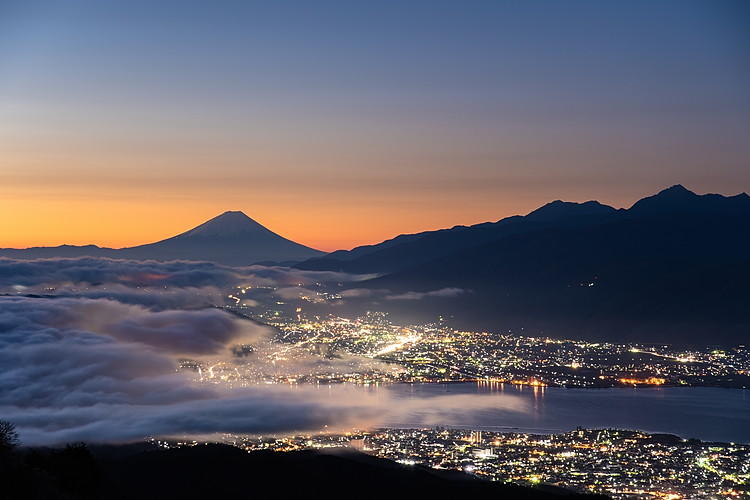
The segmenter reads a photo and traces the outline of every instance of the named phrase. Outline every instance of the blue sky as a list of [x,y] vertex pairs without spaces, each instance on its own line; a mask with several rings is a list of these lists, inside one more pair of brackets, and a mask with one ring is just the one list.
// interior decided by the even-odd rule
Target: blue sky
[[[228,209],[240,209],[292,237],[328,249],[381,239],[402,232],[489,220],[529,210],[553,198],[580,200],[595,198],[620,206],[678,181],[698,191],[740,192],[750,186],[750,5],[741,1],[573,1],[380,2],[0,1],[0,193],[0,209],[26,213],[23,221],[0,220],[0,229],[19,236],[3,245],[64,241],[56,216],[75,221],[66,242],[136,243],[172,230],[166,223],[143,225],[155,207],[168,213],[176,230]],[[115,232],[107,220],[131,216]],[[325,237],[315,226],[325,222]]]

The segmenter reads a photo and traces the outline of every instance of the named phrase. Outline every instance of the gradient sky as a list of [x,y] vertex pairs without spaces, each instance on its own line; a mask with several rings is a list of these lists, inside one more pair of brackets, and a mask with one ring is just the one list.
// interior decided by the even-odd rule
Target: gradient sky
[[750,190],[750,3],[741,0],[545,1],[249,2],[0,0],[0,247],[92,243],[115,247],[149,242],[179,233],[225,210],[241,210],[273,230],[302,243],[326,250],[376,242],[400,233],[487,221],[525,212],[556,198],[579,201],[595,198],[620,207],[677,182],[699,192],[735,193]]

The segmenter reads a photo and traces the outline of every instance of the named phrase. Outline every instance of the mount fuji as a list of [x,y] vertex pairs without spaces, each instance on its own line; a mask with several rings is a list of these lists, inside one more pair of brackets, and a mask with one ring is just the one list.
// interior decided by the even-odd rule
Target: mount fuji
[[239,211],[228,211],[188,231],[154,243],[118,249],[100,247],[93,245],[78,246],[64,245],[53,247],[36,247],[24,249],[0,249],[0,257],[24,259],[89,256],[143,260],[180,260],[211,261],[226,265],[239,266],[262,262],[283,262],[298,261],[324,255],[319,251],[300,244],[278,235]]

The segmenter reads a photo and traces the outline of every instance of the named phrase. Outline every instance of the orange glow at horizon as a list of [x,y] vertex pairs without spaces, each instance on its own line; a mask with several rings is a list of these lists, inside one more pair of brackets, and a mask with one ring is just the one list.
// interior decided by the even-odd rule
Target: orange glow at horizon
[[[501,197],[492,189],[477,189],[472,186],[449,186],[439,189],[416,190],[408,186],[368,189],[368,182],[357,188],[312,184],[253,186],[223,181],[219,184],[175,183],[172,189],[164,190],[163,183],[145,182],[132,185],[114,181],[61,185],[48,179],[38,185],[15,182],[13,176],[0,177],[0,248],[25,248],[35,246],[80,245],[93,244],[104,247],[121,248],[160,241],[188,230],[228,210],[239,210],[281,236],[322,251],[330,251],[377,243],[398,235],[498,220],[513,215],[524,214],[560,196],[580,202],[591,198],[582,191],[551,185],[544,189],[510,189]],[[640,196],[618,196],[620,203],[610,203],[615,206],[627,206]]]
[[178,11],[159,2],[104,2],[13,2],[0,16],[0,247],[20,248],[69,244],[120,248],[155,242],[184,232],[228,210],[239,210],[282,237],[325,251],[377,243],[398,235],[491,221],[527,213],[553,200],[598,201],[619,208],[678,183],[700,193],[736,194],[750,189],[750,126],[748,48],[744,23],[727,21],[735,6],[693,6],[675,17],[671,4],[662,8],[597,8],[585,17],[564,5],[535,9],[492,1],[480,8],[439,8],[367,6],[274,6],[275,2],[235,2],[221,9],[206,1]]
[[[279,158],[272,156],[247,161],[247,168],[217,160],[211,170],[180,154],[172,158],[161,158],[153,168],[128,166],[147,162],[143,158],[113,155],[111,160],[80,152],[71,154],[78,167],[52,168],[52,164],[64,165],[71,158],[58,152],[49,158],[29,154],[8,154],[0,160],[0,248],[91,244],[119,248],[155,242],[180,234],[226,211],[239,210],[281,236],[320,250],[329,251],[376,243],[403,234],[494,221],[513,215],[523,215],[555,199],[582,201],[596,199],[616,207],[630,206],[635,200],[669,186],[656,179],[649,187],[629,182],[610,183],[607,177],[584,184],[548,174],[542,183],[534,177],[491,171],[471,175],[455,169],[429,168],[423,164],[413,172],[402,171],[394,161],[391,168],[373,168],[355,174],[346,169],[354,160],[326,163],[324,158]],[[110,169],[95,168],[106,160]]]
[[352,203],[348,208],[332,204],[306,207],[301,211],[297,205],[254,203],[231,200],[224,203],[214,200],[195,203],[172,200],[114,200],[56,199],[50,200],[10,199],[5,197],[0,202],[0,235],[0,248],[23,248],[35,246],[80,245],[93,244],[104,247],[120,248],[155,242],[184,232],[228,210],[240,210],[274,232],[299,243],[325,251],[352,248],[359,245],[377,243],[400,234],[444,228],[459,224],[472,224],[498,219],[514,213],[507,209],[465,205],[455,209],[448,207],[402,207],[395,199],[390,202],[390,210],[366,203],[341,200],[343,206]]

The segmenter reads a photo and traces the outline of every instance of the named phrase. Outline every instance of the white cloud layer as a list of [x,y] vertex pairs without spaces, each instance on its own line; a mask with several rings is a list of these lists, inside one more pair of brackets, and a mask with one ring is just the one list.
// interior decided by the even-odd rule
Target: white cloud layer
[[[207,263],[179,262],[160,263],[85,258],[24,261],[0,258],[0,291],[10,295],[0,296],[0,418],[15,422],[25,445],[56,444],[72,441],[113,442],[140,440],[148,436],[209,435],[224,432],[256,434],[300,431],[375,425],[411,415],[428,425],[438,423],[447,412],[461,412],[476,408],[504,408],[510,411],[525,411],[524,403],[510,396],[450,396],[413,400],[393,399],[387,390],[374,394],[356,387],[341,385],[330,387],[274,385],[233,388],[226,384],[201,382],[191,373],[179,370],[179,359],[228,360],[232,363],[258,363],[260,369],[273,369],[276,373],[339,369],[350,371],[380,369],[377,361],[351,356],[329,359],[310,354],[279,361],[269,367],[260,355],[238,359],[231,349],[238,345],[253,344],[259,353],[276,347],[269,340],[273,332],[268,328],[217,309],[204,306],[221,288],[249,283],[298,288],[324,280],[352,279],[338,273],[319,273],[258,266],[236,269]],[[55,298],[18,296],[19,287],[26,293],[38,292],[55,286]]]

